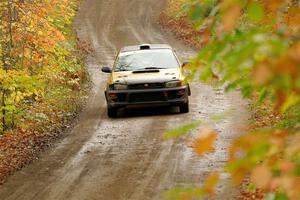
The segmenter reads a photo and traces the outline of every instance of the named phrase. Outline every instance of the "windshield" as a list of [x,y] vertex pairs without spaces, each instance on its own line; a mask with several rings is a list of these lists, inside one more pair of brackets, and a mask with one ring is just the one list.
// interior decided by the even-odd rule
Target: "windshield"
[[134,71],[152,69],[161,69],[178,68],[179,64],[172,50],[168,49],[157,49],[155,50],[143,50],[126,52],[121,54],[120,55],[116,61],[114,69],[114,71]]

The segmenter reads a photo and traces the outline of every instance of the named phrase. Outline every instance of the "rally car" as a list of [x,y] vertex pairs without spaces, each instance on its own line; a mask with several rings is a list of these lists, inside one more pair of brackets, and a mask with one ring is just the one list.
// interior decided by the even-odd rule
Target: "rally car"
[[106,66],[102,67],[102,72],[110,73],[105,93],[107,105],[107,113],[109,117],[116,117],[119,108],[135,106],[135,107],[154,106],[179,106],[180,113],[185,113],[189,112],[189,97],[191,93],[187,78],[184,74],[184,66],[188,63],[181,64],[174,50],[169,45],[163,44],[141,44],[143,45],[129,46],[125,47],[120,50],[112,68]]

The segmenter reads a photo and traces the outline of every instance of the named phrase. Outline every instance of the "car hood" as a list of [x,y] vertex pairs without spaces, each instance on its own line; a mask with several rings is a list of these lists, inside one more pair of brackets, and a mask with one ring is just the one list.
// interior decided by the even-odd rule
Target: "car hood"
[[112,74],[112,78],[114,83],[129,84],[148,83],[153,83],[166,82],[174,80],[179,80],[182,78],[180,68],[176,69],[160,69],[156,71],[158,72],[151,72],[133,73],[132,71],[120,72],[113,72]]

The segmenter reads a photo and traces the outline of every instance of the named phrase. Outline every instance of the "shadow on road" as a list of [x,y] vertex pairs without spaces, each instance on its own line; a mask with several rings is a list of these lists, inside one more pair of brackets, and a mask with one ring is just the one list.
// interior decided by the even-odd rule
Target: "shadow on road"
[[116,118],[125,118],[138,117],[142,117],[164,115],[173,115],[180,114],[179,109],[179,108],[175,106],[171,107],[162,106],[160,107],[152,107],[134,108],[128,108],[120,109],[118,113],[118,117]]

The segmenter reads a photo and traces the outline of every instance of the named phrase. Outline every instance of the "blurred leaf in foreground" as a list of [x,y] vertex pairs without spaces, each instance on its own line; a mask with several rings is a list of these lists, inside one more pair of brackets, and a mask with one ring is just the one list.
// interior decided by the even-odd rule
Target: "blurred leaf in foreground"
[[195,187],[187,188],[182,188],[178,187],[170,190],[163,194],[165,199],[176,200],[189,200],[195,197],[198,198],[200,198],[204,196],[205,194],[202,188]]
[[188,133],[192,130],[198,127],[201,123],[201,121],[194,121],[194,122],[184,125],[168,131],[164,134],[164,138],[167,139],[173,139],[178,138]]
[[219,182],[220,176],[219,172],[212,172],[208,177],[205,182],[204,187],[203,185],[203,190],[204,190],[206,194],[213,195],[215,194],[215,188]]
[[209,116],[209,119],[213,121],[214,122],[219,122],[226,119],[227,118],[233,115],[233,110],[228,110],[223,112],[222,112],[214,114],[214,115]]
[[264,10],[262,6],[259,2],[253,2],[248,6],[247,13],[247,17],[251,20],[257,22],[255,21],[259,21],[263,18],[264,14]]
[[272,174],[270,169],[266,166],[265,165],[261,165],[256,167],[255,167],[253,171],[252,172],[251,179],[252,181],[257,187],[265,189],[268,185],[270,182],[272,178]]
[[176,200],[185,200],[200,199],[208,195],[213,197],[215,189],[219,181],[219,173],[217,172],[212,172],[212,173],[208,175],[203,186],[198,187],[180,188],[181,187],[174,188],[164,193],[164,197],[165,199]]
[[201,156],[206,153],[214,151],[214,145],[217,138],[217,133],[213,130],[209,129],[206,129],[202,130],[198,137],[194,140],[193,141],[193,148],[196,153],[200,156]]

